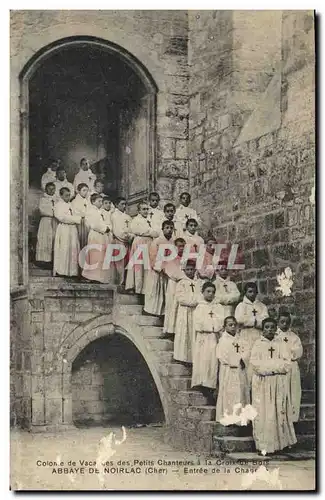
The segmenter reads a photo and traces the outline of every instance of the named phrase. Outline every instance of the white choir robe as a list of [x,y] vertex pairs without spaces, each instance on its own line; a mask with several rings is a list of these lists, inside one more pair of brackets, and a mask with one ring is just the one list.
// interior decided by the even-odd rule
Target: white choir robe
[[55,183],[56,179],[56,172],[48,168],[48,170],[42,175],[41,182],[41,186],[43,191],[45,191],[46,184],[50,182]]
[[45,192],[39,203],[39,208],[41,217],[38,229],[36,249],[36,261],[45,262],[53,262],[53,254],[54,240],[57,226],[57,222],[54,216],[54,208],[57,201],[56,195],[50,196]]
[[264,337],[260,337],[254,344],[251,354],[250,363],[253,368],[252,389],[252,406],[257,410],[257,415],[253,421],[253,436],[257,450],[265,450],[268,454],[297,443],[293,423],[292,407],[290,403],[289,388],[290,354],[284,343],[274,339],[271,342]]
[[188,219],[195,219],[198,223],[199,226],[201,224],[201,220],[196,211],[196,210],[190,207],[184,207],[183,205],[179,205],[179,207],[177,207],[175,215],[175,219],[185,231],[186,229],[186,223]]
[[164,268],[168,281],[166,293],[166,299],[164,323],[163,330],[164,333],[175,333],[176,321],[177,314],[178,304],[176,297],[176,285],[185,275],[182,269],[182,257],[178,256],[172,261],[167,262]]
[[79,171],[75,176],[73,184],[75,191],[77,191],[77,188],[79,184],[84,183],[88,186],[89,190],[88,195],[89,198],[89,193],[93,191],[94,189],[94,183],[96,180],[97,176],[93,173],[91,169],[89,167],[89,169],[85,171],[81,169]]
[[[158,236],[159,232],[152,228],[151,221],[139,214],[133,218],[130,225],[131,232],[134,236],[130,252],[130,260],[140,245],[147,248],[147,259],[144,254],[145,250],[139,255],[136,260],[143,258],[144,263],[149,263],[149,250],[152,240]],[[127,269],[126,282],[125,289],[134,289],[136,294],[144,294],[148,279],[149,269],[146,269],[144,264],[137,264],[132,266],[132,269]]]
[[223,306],[224,310],[225,317],[234,315],[235,307],[238,303],[240,297],[240,293],[235,282],[230,280],[228,276],[225,280],[218,275],[217,275],[214,282],[216,289],[215,300]]
[[159,235],[162,229],[162,223],[165,219],[164,212],[159,207],[155,208],[153,208],[149,206],[148,218],[150,221],[153,229],[157,231]]
[[218,361],[216,348],[220,334],[219,333],[223,327],[223,309],[221,305],[203,300],[198,305],[193,316],[194,323],[195,337],[193,352],[193,365],[191,386],[202,386],[214,389],[217,387],[217,381]]
[[[184,231],[180,224],[174,219],[172,222],[174,223],[174,227],[172,235],[172,240],[170,241],[174,242],[177,238],[181,238],[185,239],[184,236]],[[159,234],[159,237],[163,237],[163,233],[162,228]],[[168,219],[166,219],[164,217],[163,221]]]
[[148,274],[145,292],[145,296],[144,311],[154,315],[164,315],[165,311],[165,300],[168,280],[166,275],[164,272],[164,262],[160,270],[159,263],[156,259],[160,245],[173,244],[173,239],[167,239],[162,235],[152,241],[149,250],[149,256],[151,268]]
[[88,240],[89,228],[86,223],[85,218],[86,214],[88,210],[91,205],[88,199],[81,197],[78,192],[76,196],[71,202],[72,208],[74,213],[82,218],[80,224],[78,224],[78,230],[80,246],[81,250],[86,244],[87,246]]
[[[92,281],[97,281],[103,283],[108,283],[112,281],[113,275],[111,268],[105,264],[105,270],[103,267],[107,247],[113,238],[110,236],[111,230],[111,228],[105,221],[100,209],[93,205],[88,208],[86,215],[86,223],[89,228],[88,241],[88,245],[96,244],[101,246],[101,250],[91,249],[86,253],[86,263],[89,265],[97,265],[95,269],[88,269],[84,267],[82,271],[82,276]],[[110,231],[107,233],[108,228]]]
[[111,217],[112,213],[111,210],[107,211],[106,209],[102,208],[100,209],[102,216],[103,214],[104,220],[111,229],[112,227],[112,222]]
[[186,230],[185,229],[183,238],[185,239],[186,243],[187,244],[191,245],[191,251],[194,252],[199,252],[201,244],[202,245],[204,245],[204,239],[196,233],[193,235]]
[[70,191],[70,200],[74,197],[75,193],[75,190],[73,184],[71,183],[66,179],[63,181],[57,180],[54,182],[55,186],[55,193],[58,198],[60,195],[60,189],[64,187],[68,188]]
[[290,400],[292,408],[293,418],[293,422],[297,422],[299,419],[301,399],[301,382],[300,371],[298,363],[298,359],[300,359],[303,353],[303,348],[299,336],[292,331],[291,329],[285,332],[278,328],[275,340],[282,342],[287,345],[287,349],[288,349],[291,356],[291,368],[289,372],[289,390]]
[[232,414],[235,405],[241,403],[243,407],[250,403],[249,385],[247,377],[247,369],[241,367],[240,360],[242,359],[246,365],[249,359],[247,347],[240,339],[238,332],[234,337],[225,331],[222,334],[217,346],[217,356],[219,363],[219,387],[216,408],[216,421],[219,422],[224,417],[225,413]]
[[54,210],[54,214],[59,223],[56,231],[54,247],[54,258],[53,275],[59,274],[65,276],[78,276],[78,263],[80,247],[78,235],[77,224],[80,224],[80,216],[73,213],[73,210],[70,202],[66,203],[62,199],[56,203]]
[[192,279],[188,278],[186,275],[176,284],[175,297],[177,308],[175,326],[174,349],[174,359],[180,361],[189,363],[193,363],[193,347],[195,338],[195,334],[193,318],[193,314],[200,298],[200,284],[196,278]]
[[[112,227],[113,237],[113,243],[124,246],[126,250],[125,258],[115,261],[113,264],[113,268],[115,273],[115,280],[116,284],[121,285],[124,283],[125,271],[129,256],[129,243],[133,236],[130,229],[132,219],[127,213],[123,212],[116,208],[111,214]],[[114,255],[116,255],[119,253],[115,250]]]
[[207,280],[211,281],[213,278],[215,273],[215,269],[213,263],[213,254],[208,253],[210,252],[205,251],[204,259],[200,269],[197,270],[198,277],[202,280],[202,284]]

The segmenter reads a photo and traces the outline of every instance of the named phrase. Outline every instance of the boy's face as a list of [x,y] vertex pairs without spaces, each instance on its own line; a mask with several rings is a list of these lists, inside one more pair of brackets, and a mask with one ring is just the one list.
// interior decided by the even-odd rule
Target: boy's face
[[140,215],[141,215],[146,218],[147,218],[149,210],[149,206],[144,204],[140,206],[139,211]]
[[195,270],[196,272],[195,266],[190,265],[186,265],[185,269],[184,267],[184,272],[187,277],[191,279],[193,279],[195,275]]
[[176,243],[176,248],[177,254],[178,256],[182,256],[184,251],[185,245],[185,243],[179,242]]
[[190,234],[194,235],[196,233],[197,229],[197,224],[193,222],[189,222],[187,225],[187,229]]
[[152,208],[157,208],[159,203],[159,197],[155,195],[151,195],[149,199],[149,203]]
[[275,323],[268,321],[270,322],[265,322],[263,329],[263,336],[269,340],[273,340],[274,337],[276,332],[277,327]]
[[65,202],[69,202],[70,200],[70,191],[65,190],[62,194],[61,197]]
[[170,239],[173,233],[174,226],[171,224],[167,224],[163,227],[162,232],[163,230],[163,235],[168,239]]
[[79,193],[82,198],[86,198],[88,194],[89,189],[87,188],[89,187],[82,187],[79,192]]
[[50,167],[52,171],[56,172],[58,168],[58,162],[52,162],[51,166]]
[[53,196],[55,192],[55,187],[54,185],[50,185],[46,188],[46,192],[49,196]]
[[61,181],[62,181],[66,179],[66,172],[63,170],[57,170],[57,179]]
[[211,302],[212,302],[215,296],[215,291],[214,287],[210,286],[204,289],[203,296],[206,301]]
[[214,240],[209,240],[206,245],[206,250],[209,254],[213,255],[215,251],[215,248],[214,247],[216,243]]
[[286,316],[280,316],[278,321],[278,325],[281,330],[283,331],[287,331],[289,329],[290,325],[290,318]]
[[229,334],[233,336],[236,334],[237,330],[237,322],[233,319],[228,319],[226,322],[225,327],[225,331]]
[[222,264],[221,266],[220,264],[220,269],[218,271],[219,274],[222,279],[226,279],[228,276],[229,272],[228,271],[227,266],[226,264]]
[[120,210],[121,212],[125,212],[126,208],[126,200],[122,200],[118,203],[117,207],[119,211]]
[[89,164],[88,159],[87,161],[86,159],[82,161],[81,164],[81,169],[85,171],[88,170],[89,166]]
[[248,287],[248,288],[245,295],[251,302],[254,302],[256,298],[257,294],[257,292],[255,288],[253,287]]
[[96,192],[99,194],[103,193],[104,189],[104,184],[101,182],[97,182],[94,187]]
[[189,206],[190,202],[190,196],[188,194],[184,194],[180,197],[180,201],[182,205],[186,207]]
[[175,208],[173,207],[167,207],[164,211],[165,216],[167,220],[173,220],[175,213]]
[[100,209],[102,206],[102,198],[100,197],[98,197],[93,203],[94,206]]
[[103,208],[107,211],[109,211],[111,208],[111,202],[108,200],[103,200]]

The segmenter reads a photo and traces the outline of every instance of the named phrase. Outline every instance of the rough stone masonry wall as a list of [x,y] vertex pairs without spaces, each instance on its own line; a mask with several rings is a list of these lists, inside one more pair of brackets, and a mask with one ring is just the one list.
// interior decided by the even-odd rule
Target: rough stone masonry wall
[[[189,151],[190,161],[190,187],[195,203],[201,212],[206,229],[211,227],[218,238],[242,244],[245,257],[245,269],[238,278],[239,284],[249,280],[258,280],[262,300],[276,307],[285,304],[294,316],[294,327],[300,334],[304,347],[304,356],[301,362],[304,386],[313,388],[315,369],[315,318],[314,205],[309,199],[314,185],[315,165],[315,125],[314,96],[315,72],[314,21],[312,12],[302,11],[240,12],[193,12],[189,13],[190,129]],[[283,271],[289,265],[294,273],[293,295],[285,298],[275,291],[277,274]]]

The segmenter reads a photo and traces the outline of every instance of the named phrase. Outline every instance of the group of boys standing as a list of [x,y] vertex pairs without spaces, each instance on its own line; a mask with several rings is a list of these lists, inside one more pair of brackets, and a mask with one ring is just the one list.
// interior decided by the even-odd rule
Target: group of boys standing
[[[200,220],[195,210],[190,207],[191,198],[189,193],[181,193],[179,207],[167,202],[162,210],[159,206],[160,199],[158,193],[150,193],[148,201],[138,203],[138,214],[132,218],[126,213],[127,199],[120,197],[113,203],[104,193],[104,184],[97,180],[86,159],[82,159],[73,183],[68,182],[64,171],[53,164],[42,177],[43,197],[40,202],[41,219],[38,232],[36,260],[53,264],[53,275],[80,276],[89,281],[122,285],[127,291],[144,295],[144,313],[164,317],[164,334],[174,336],[174,360],[192,366],[192,386],[201,390],[212,404],[216,404],[216,420],[219,421],[239,403],[245,406],[251,402],[258,414],[253,421],[253,434],[257,450],[266,454],[293,445],[296,441],[293,423],[299,419],[301,393],[300,374],[297,360],[303,355],[299,337],[290,328],[291,320],[289,312],[280,311],[277,320],[270,317],[266,306],[257,299],[257,283],[246,283],[242,302],[236,283],[230,279],[227,261],[214,262],[215,241],[212,237],[205,240],[198,234]],[[103,266],[108,245],[119,245],[125,249],[124,257],[109,266]],[[187,245],[195,254],[203,243],[205,247],[204,258],[199,267],[197,261],[190,258],[184,260],[184,250]],[[176,251],[174,258],[163,262],[158,258],[160,246],[174,244]],[[144,265],[144,260],[136,260],[145,246],[148,250],[149,265]],[[84,265],[80,271],[79,252],[88,245]],[[215,396],[218,387],[217,402]]]

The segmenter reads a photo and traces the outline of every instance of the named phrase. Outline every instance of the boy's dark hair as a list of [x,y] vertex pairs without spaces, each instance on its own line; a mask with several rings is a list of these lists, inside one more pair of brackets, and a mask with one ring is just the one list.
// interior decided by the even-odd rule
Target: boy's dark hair
[[104,186],[104,182],[99,178],[100,179],[96,179],[94,182],[94,186],[99,183],[103,184]]
[[143,205],[148,205],[148,204],[145,200],[141,200],[143,201],[138,202],[137,207],[138,210],[140,210],[140,207]]
[[78,183],[77,190],[78,191],[82,190],[81,189],[85,187],[89,189],[89,186],[85,183],[80,183],[79,185]]
[[216,286],[211,281],[207,281],[203,284],[202,289],[202,293],[208,288],[210,287],[214,289],[215,292],[216,290]]
[[236,316],[228,316],[224,318],[224,327],[226,326],[227,320],[231,320],[230,319],[234,320],[237,325],[237,321],[235,317]]
[[45,192],[49,186],[53,186],[55,189],[55,184],[53,182],[50,182],[46,183],[45,188]]
[[107,201],[111,202],[110,198],[107,196],[103,196],[102,198],[104,203],[104,201]]
[[90,196],[90,200],[92,204],[99,198],[102,198],[100,194],[96,193],[94,193]]
[[277,326],[277,322],[274,318],[268,317],[264,319],[263,318],[262,325],[262,329],[264,329],[264,325],[269,322],[273,323],[276,327]]
[[188,220],[187,218],[186,225],[186,229],[190,223],[195,223],[197,227],[198,225],[198,224],[197,220],[193,218],[189,218]]
[[57,169],[57,172],[62,171],[66,171],[65,167],[62,165],[61,166],[59,165]]
[[191,196],[189,192],[183,192],[180,194],[180,199],[183,195],[187,195],[191,200]]
[[187,267],[188,266],[196,268],[196,261],[194,259],[191,259],[187,260],[184,267]]
[[151,192],[149,195],[149,201],[151,197],[154,196],[158,197],[159,201],[160,199],[160,195],[156,192]]
[[80,165],[85,161],[88,159],[84,157],[80,160]]
[[291,315],[289,311],[283,310],[280,309],[278,313],[278,320],[280,317],[284,317],[289,318],[289,319],[291,323]]
[[60,196],[62,196],[65,191],[66,193],[66,191],[70,194],[71,194],[70,189],[66,187],[62,187],[59,192]]
[[185,239],[179,237],[177,238],[176,238],[174,242],[176,246],[177,243],[181,243],[186,244],[186,243]]
[[125,201],[125,202],[127,201],[125,197],[121,196],[119,197],[117,197],[115,201],[115,205],[117,206],[121,201]]
[[164,222],[163,220],[162,227],[163,230],[166,226],[167,225],[169,225],[173,227],[174,229],[174,223],[173,221],[165,220]]
[[165,211],[166,209],[172,207],[173,207],[176,212],[176,208],[174,204],[169,202],[170,203],[165,204],[163,209],[165,213]]
[[249,287],[250,288],[254,288],[258,293],[258,288],[256,282],[247,282],[244,286],[243,290],[245,295],[246,293]]

